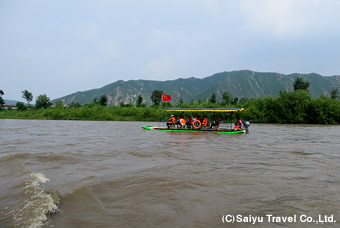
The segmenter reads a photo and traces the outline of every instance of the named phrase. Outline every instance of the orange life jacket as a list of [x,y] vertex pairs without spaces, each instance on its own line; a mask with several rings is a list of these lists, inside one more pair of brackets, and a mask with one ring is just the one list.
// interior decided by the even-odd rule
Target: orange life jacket
[[204,118],[202,124],[202,125],[207,126],[208,122],[208,119],[206,118]]
[[181,125],[185,125],[186,123],[184,118],[181,118],[180,121]]
[[170,125],[171,124],[174,124],[176,119],[174,118],[176,117],[171,117],[169,120]]

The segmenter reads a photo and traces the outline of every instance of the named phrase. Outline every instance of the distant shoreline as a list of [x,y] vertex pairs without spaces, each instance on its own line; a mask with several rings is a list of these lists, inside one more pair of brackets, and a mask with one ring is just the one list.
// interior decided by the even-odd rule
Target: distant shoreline
[[[295,96],[279,100],[271,97],[261,98],[254,100],[250,100],[246,103],[236,105],[244,107],[245,112],[234,114],[230,122],[235,122],[238,115],[244,121],[249,121],[252,123],[291,124],[311,124],[334,125],[340,124],[340,101],[326,97],[314,99],[303,97],[297,96],[293,94]],[[175,114],[176,119],[180,113],[170,113],[165,110],[166,107],[156,106],[133,107],[135,106],[124,107],[93,105],[86,105],[77,107],[53,107],[37,109],[34,108],[22,111],[16,109],[4,110],[0,110],[0,119],[20,119],[43,120],[73,120],[96,121],[126,121],[149,122],[167,122],[170,114]],[[181,108],[216,108],[227,107],[220,104],[213,104],[205,102],[201,104],[180,104]],[[221,114],[222,119],[226,120],[228,114]],[[216,118],[215,114],[211,114],[210,121]],[[187,118],[188,114],[182,114]]]

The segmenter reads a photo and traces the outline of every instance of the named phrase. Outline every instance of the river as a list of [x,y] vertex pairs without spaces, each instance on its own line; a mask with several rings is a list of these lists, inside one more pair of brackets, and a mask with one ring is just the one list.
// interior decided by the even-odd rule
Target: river
[[[0,227],[259,227],[339,227],[340,217],[340,126],[251,124],[249,134],[234,135],[230,134],[206,133],[166,132],[143,130],[141,126],[151,123],[132,122],[60,121],[30,120],[0,120]],[[276,217],[274,221],[269,219],[271,215]],[[296,218],[292,221],[281,221]],[[253,223],[251,219],[259,219]]]

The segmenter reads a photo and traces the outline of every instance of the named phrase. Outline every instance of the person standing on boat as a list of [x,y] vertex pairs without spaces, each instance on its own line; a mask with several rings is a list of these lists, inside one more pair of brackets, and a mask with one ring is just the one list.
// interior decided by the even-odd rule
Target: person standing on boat
[[174,126],[175,124],[176,119],[175,119],[174,115],[171,115],[168,123],[166,123],[168,128],[170,128],[170,126]]

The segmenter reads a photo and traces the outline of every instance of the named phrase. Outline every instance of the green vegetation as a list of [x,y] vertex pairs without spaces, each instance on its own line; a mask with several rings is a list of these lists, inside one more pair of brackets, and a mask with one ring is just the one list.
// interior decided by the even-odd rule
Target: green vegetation
[[213,93],[210,98],[209,101],[211,103],[215,104],[216,102],[216,95],[217,94]]
[[4,94],[3,90],[0,90],[0,109],[1,111],[2,107],[5,103],[2,97]]
[[222,96],[224,106],[225,105],[230,105],[231,103],[231,97],[230,93],[226,92],[224,92]]
[[23,102],[17,102],[16,104],[17,110],[22,111],[26,111],[27,109],[27,108]]
[[108,102],[107,96],[103,95],[101,96],[99,101],[100,105],[105,106],[107,106],[107,100]]
[[[340,101],[327,96],[322,96],[318,98],[312,98],[308,91],[304,90],[298,90],[294,92],[281,92],[278,98],[270,97],[261,97],[257,99],[250,99],[241,104],[233,105],[228,105],[221,103],[202,102],[180,103],[177,107],[186,108],[208,108],[231,107],[244,107],[246,112],[240,114],[241,120],[249,120],[250,122],[271,123],[311,124],[340,124]],[[120,107],[112,106],[103,106],[97,103],[93,103],[82,106],[78,104],[76,105],[65,107],[61,104],[54,107],[26,110],[21,108],[16,110],[5,110],[0,113],[0,118],[36,119],[71,120],[103,120],[126,121],[154,121],[167,120],[170,114],[164,110],[172,105],[168,102],[162,102],[162,106],[140,107],[135,107],[131,104],[127,104]]]
[[273,97],[259,98],[255,100],[250,100],[244,104],[246,112],[242,114],[242,118],[249,120],[252,122],[275,123],[307,124],[340,124],[340,100],[335,100],[327,96],[321,96],[320,98],[312,99],[309,93],[304,90],[298,90],[295,92],[281,92],[279,97],[275,100]]
[[160,104],[162,97],[163,91],[161,90],[153,90],[151,97],[150,97],[152,102],[154,106],[158,106]]
[[27,102],[28,106],[30,106],[30,102],[33,100],[33,96],[32,93],[27,90],[23,90],[25,91],[22,91],[22,98],[24,98]]
[[301,90],[308,90],[309,86],[310,86],[310,82],[303,80],[303,78],[301,77],[297,77],[293,85],[294,91]]
[[141,107],[143,101],[143,97],[140,95],[138,95],[136,102],[136,107]]
[[[214,92],[208,101],[203,101],[199,98],[197,102],[191,100],[190,104],[184,102],[184,99],[180,98],[179,102],[176,106],[182,108],[203,108],[244,107],[247,112],[241,113],[237,113],[234,117],[238,116],[243,120],[247,120],[251,122],[270,123],[311,124],[340,124],[340,103],[337,87],[330,92],[331,96],[323,95],[317,98],[313,98],[308,90],[309,85],[308,81],[301,80],[298,76],[293,85],[294,91],[289,92],[285,91],[281,91],[278,97],[268,96],[255,99],[232,97],[229,92],[224,92],[222,96],[223,100],[219,103],[216,99],[216,95]],[[95,97],[91,103],[83,106],[78,103],[72,103],[65,107],[62,101],[56,102],[55,107],[50,107],[51,104],[49,99],[45,94],[37,97],[35,108],[28,108],[21,102],[17,102],[17,110],[5,110],[0,113],[0,118],[37,119],[70,120],[104,120],[127,121],[158,121],[162,120],[167,121],[171,113],[166,112],[165,109],[172,106],[172,102],[161,102],[162,90],[154,90],[151,97],[155,105],[148,107],[142,103],[143,98],[140,94],[137,99],[136,107],[130,103],[125,104],[121,101],[120,106],[107,106],[107,96],[102,96],[99,101]],[[0,94],[3,95],[2,90]]]
[[73,102],[78,102],[82,105],[91,103],[94,97],[98,98],[103,95],[114,98],[108,100],[108,106],[112,105],[119,106],[120,102],[127,103],[136,104],[136,99],[139,94],[143,97],[143,104],[149,106],[153,104],[150,96],[154,90],[161,90],[166,94],[170,94],[172,99],[172,104],[178,104],[181,97],[186,104],[192,101],[205,101],[209,99],[214,92],[216,95],[216,102],[222,102],[224,93],[228,91],[231,100],[233,97],[255,99],[261,97],[273,96],[275,99],[280,95],[280,91],[293,91],[292,82],[298,77],[303,78],[303,82],[306,81],[310,82],[309,90],[313,98],[319,97],[327,91],[331,91],[332,88],[340,87],[340,76],[336,76],[324,77],[318,74],[291,74],[287,75],[278,73],[273,73],[255,72],[247,70],[235,71],[218,73],[208,77],[202,78],[187,78],[181,79],[160,81],[148,80],[134,80],[124,81],[120,80],[104,86],[101,88],[78,92],[53,100],[52,103],[54,103],[58,100],[62,100],[65,104],[69,104]]
[[28,109],[27,111],[11,110],[6,110],[0,113],[0,118],[5,119],[5,118],[14,119],[37,119],[60,120],[92,120],[115,121],[160,121],[165,113],[164,109],[157,107],[124,107],[108,106],[104,106],[97,104],[88,104],[88,105],[76,107],[62,107],[64,106],[36,109]]
[[52,105],[50,101],[50,98],[46,96],[48,95],[44,94],[43,95],[39,95],[36,100],[36,105],[35,103],[36,108],[40,109],[41,108],[47,108],[51,106]]
[[332,99],[339,99],[340,98],[339,93],[339,88],[337,87],[338,88],[333,88],[330,93]]

